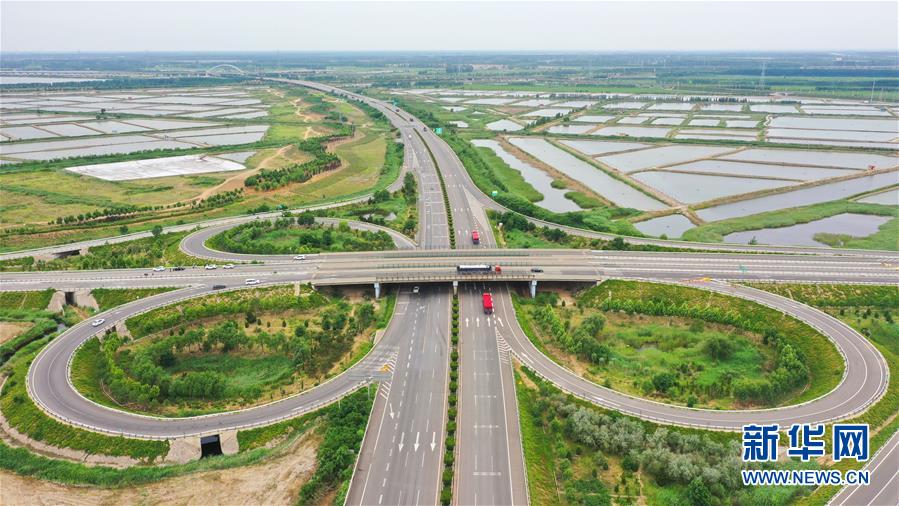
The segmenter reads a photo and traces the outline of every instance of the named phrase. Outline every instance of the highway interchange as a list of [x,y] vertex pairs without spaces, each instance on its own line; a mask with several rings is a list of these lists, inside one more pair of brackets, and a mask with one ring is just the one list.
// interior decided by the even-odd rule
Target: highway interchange
[[[210,250],[204,245],[209,236],[256,217],[240,217],[204,224],[181,243],[184,252],[216,262],[262,262],[240,265],[229,271],[190,268],[179,272],[148,273],[148,269],[19,273],[0,274],[2,290],[76,289],[181,285],[185,288],[143,299],[106,312],[107,326],[97,329],[84,322],[65,332],[40,353],[29,370],[28,385],[30,395],[49,415],[93,430],[144,438],[175,438],[267,424],[315,409],[361,387],[379,388],[347,500],[348,504],[435,504],[438,500],[446,413],[451,289],[447,281],[458,278],[454,266],[462,261],[505,266],[502,276],[480,276],[460,283],[460,410],[454,500],[459,504],[525,504],[528,498],[511,362],[513,357],[562,389],[601,406],[664,423],[732,430],[747,422],[820,422],[845,418],[865,410],[884,393],[890,376],[882,356],[862,335],[823,312],[769,293],[726,283],[746,280],[899,284],[899,255],[888,252],[689,244],[688,248],[734,250],[730,252],[665,253],[556,250],[496,250],[485,209],[503,209],[476,188],[450,146],[419,122],[381,102],[315,83],[290,82],[364,100],[382,111],[398,129],[406,148],[405,166],[419,178],[419,244],[391,231],[399,250],[394,252],[310,255],[307,261],[295,261],[289,256],[238,255]],[[539,352],[519,327],[511,304],[510,283],[561,281],[593,282],[607,278],[643,279],[682,283],[754,300],[805,321],[829,337],[846,360],[846,372],[837,389],[808,403],[770,410],[740,411],[705,411],[666,405],[617,393],[584,380]],[[393,320],[370,354],[348,371],[315,388],[275,403],[224,414],[190,418],[164,419],[125,413],[90,402],[76,391],[69,380],[68,365],[76,348],[95,334],[136,313],[212,292],[212,283],[239,290],[251,276],[267,283],[307,283],[322,285],[383,283],[401,285]],[[893,437],[870,466],[880,466],[871,486],[846,489],[833,499],[835,504],[861,504],[885,497],[899,498],[897,436]],[[488,284],[493,293],[497,311],[488,317],[480,308],[480,294]],[[437,167],[444,181],[455,228],[450,231]],[[481,245],[474,249],[469,240],[471,230],[481,231]],[[679,247],[675,241],[628,240]],[[608,238],[604,234],[568,229],[573,233]],[[459,250],[450,250],[449,234],[454,234]],[[419,295],[408,292],[413,283],[423,287]]]

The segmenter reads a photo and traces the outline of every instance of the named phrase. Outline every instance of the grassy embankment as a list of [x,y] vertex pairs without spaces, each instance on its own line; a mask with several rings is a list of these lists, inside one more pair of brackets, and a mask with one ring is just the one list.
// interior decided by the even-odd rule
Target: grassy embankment
[[626,393],[684,405],[719,408],[748,407],[767,407],[808,400],[830,391],[840,379],[844,367],[838,354],[825,338],[806,325],[776,311],[749,301],[688,287],[639,282],[611,280],[579,294],[567,303],[546,294],[533,301],[520,298],[515,299],[519,321],[535,345],[561,364],[592,381]]
[[302,488],[300,497],[303,503],[315,503],[319,499],[337,494],[333,504],[340,504],[348,486],[348,482],[371,407],[371,401],[366,391],[362,390],[347,397],[341,402],[294,419],[265,427],[238,432],[240,451],[237,455],[218,456],[182,464],[162,466],[138,466],[122,469],[99,466],[87,466],[79,463],[40,456],[21,448],[11,448],[0,441],[0,468],[22,475],[64,484],[109,488],[128,487],[206,471],[244,467],[262,462],[285,451],[299,438],[311,431],[317,432],[322,437],[317,450],[315,474]]

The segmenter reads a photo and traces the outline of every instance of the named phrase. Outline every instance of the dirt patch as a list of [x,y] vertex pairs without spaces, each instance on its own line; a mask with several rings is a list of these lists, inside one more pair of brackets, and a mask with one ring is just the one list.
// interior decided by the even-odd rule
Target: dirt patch
[[0,505],[107,505],[130,504],[186,504],[191,505],[228,504],[294,504],[301,487],[311,476],[314,471],[316,453],[320,438],[310,432],[299,439],[278,455],[259,464],[220,471],[207,471],[164,480],[156,483],[118,489],[102,489],[63,485],[16,475],[5,471],[0,471]]
[[0,322],[0,345],[22,334],[32,328],[34,324],[31,322]]

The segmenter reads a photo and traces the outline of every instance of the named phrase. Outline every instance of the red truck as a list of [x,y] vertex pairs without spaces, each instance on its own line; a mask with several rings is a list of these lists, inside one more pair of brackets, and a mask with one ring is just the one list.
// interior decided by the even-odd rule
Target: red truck
[[479,235],[478,231],[474,230],[471,235],[473,244],[478,245],[479,243]]
[[489,293],[484,293],[482,298],[483,302],[484,314],[493,314],[494,310],[492,295]]

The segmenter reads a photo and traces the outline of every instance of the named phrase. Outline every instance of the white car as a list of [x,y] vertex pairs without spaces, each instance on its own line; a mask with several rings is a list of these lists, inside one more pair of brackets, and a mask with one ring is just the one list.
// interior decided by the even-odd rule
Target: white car
[[203,268],[206,270],[213,270],[217,269],[217,265],[213,264],[208,264]]
[[155,272],[162,272],[166,270],[167,269],[163,266],[156,266],[158,267],[154,267],[153,270]]
[[262,282],[258,279],[246,279],[245,281],[245,285],[256,285],[261,283]]
[[297,255],[292,258],[295,260],[306,260],[306,255]]
[[92,323],[91,323],[93,327],[97,327],[104,324],[106,320],[102,318],[100,318],[93,320]]
[[419,287],[420,286],[414,286],[412,292],[414,294],[418,294],[420,290]]
[[227,264],[223,266],[223,269],[233,269],[235,266],[232,264]]

